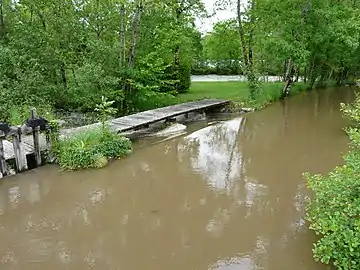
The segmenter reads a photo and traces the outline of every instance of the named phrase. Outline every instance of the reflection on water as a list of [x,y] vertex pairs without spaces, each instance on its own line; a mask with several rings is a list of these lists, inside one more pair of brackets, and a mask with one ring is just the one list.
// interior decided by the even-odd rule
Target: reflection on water
[[174,138],[146,147],[138,147],[134,154],[125,159],[111,163],[107,168],[95,171],[61,172],[55,166],[48,166],[0,181],[0,258],[1,269],[157,269],[284,270],[323,270],[328,268],[313,261],[311,251],[314,235],[308,231],[304,219],[305,197],[309,195],[301,175],[302,171],[327,172],[341,161],[341,154],[347,149],[347,139],[342,129],[344,122],[339,113],[339,102],[353,98],[351,91],[330,91],[301,96],[271,106],[262,111],[242,117],[237,117],[204,126],[200,123],[188,128],[195,131],[183,137]]
[[183,159],[184,154],[191,153],[190,160],[193,169],[201,174],[209,186],[218,190],[224,190],[229,192],[233,189],[242,167],[242,158],[240,148],[237,142],[237,139],[241,129],[241,125],[245,119],[243,118],[237,118],[230,121],[222,122],[216,125],[209,126],[194,132],[188,136],[184,137],[183,141],[178,144],[179,157],[180,163]]

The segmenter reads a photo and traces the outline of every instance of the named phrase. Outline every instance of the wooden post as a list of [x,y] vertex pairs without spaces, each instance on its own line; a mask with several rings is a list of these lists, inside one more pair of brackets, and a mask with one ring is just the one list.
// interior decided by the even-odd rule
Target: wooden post
[[[41,155],[39,139],[39,127],[35,127],[32,132],[33,136],[34,148],[34,153],[37,166],[40,166],[42,162],[41,161]],[[32,119],[36,119],[38,117],[35,108],[32,108],[31,111],[31,117]]]
[[27,163],[26,154],[23,149],[23,145],[21,141],[20,140],[20,136],[21,135],[17,134],[13,136],[13,140],[12,140],[16,163],[17,171],[20,172],[24,171],[28,169]]
[[2,139],[0,139],[0,179],[2,175],[3,176],[6,176],[6,169],[5,154],[4,150],[3,143]]

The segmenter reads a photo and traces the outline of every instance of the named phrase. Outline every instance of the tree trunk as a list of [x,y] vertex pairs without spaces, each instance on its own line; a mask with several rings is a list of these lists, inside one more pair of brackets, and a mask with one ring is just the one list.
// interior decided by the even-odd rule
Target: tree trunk
[[[136,48],[138,36],[140,29],[141,17],[143,10],[142,0],[137,4],[137,8],[132,22],[132,30],[131,41],[127,63],[127,69],[134,69],[135,65],[135,58]],[[124,95],[125,93],[124,104],[121,106],[124,108],[129,112],[131,108],[128,107],[128,101],[130,101],[132,97],[131,85],[129,81],[125,81],[123,85]]]
[[79,86],[78,83],[75,72],[75,69],[73,68],[71,68],[74,82],[75,86],[78,87]]
[[292,58],[290,57],[287,62],[286,76],[286,80],[282,93],[281,99],[283,99],[288,96],[288,95],[290,91],[291,86],[293,82],[293,73],[294,71]]
[[[181,89],[180,88],[180,79],[181,81],[180,72],[180,57],[181,49],[180,44],[177,43],[175,46],[174,55],[174,73],[176,81],[175,88],[178,93]],[[180,21],[183,10],[181,6],[181,5],[178,6],[176,10],[176,25],[178,26],[180,23]]]
[[176,80],[178,80],[178,82],[176,84],[176,91],[178,91],[179,93],[180,87],[180,79],[181,81],[180,74],[180,46],[178,43],[175,48],[174,57],[174,69]]
[[126,49],[125,40],[125,8],[124,4],[122,4],[120,14],[121,12],[120,24],[120,28],[119,41],[120,45],[119,52],[119,66],[120,70],[123,68],[125,56],[125,47]]
[[143,9],[142,2],[140,2],[135,13],[132,25],[132,39],[129,52],[128,63],[128,67],[129,69],[133,69],[134,68],[135,60],[135,56],[137,41],[138,36],[140,28],[141,18],[142,13]]
[[283,82],[286,82],[286,75],[287,77],[286,73],[287,75],[288,64],[288,60],[286,60],[288,59],[284,60],[283,73],[283,77],[282,75],[283,79]]
[[46,23],[43,15],[39,10],[38,15],[41,21],[43,28],[46,29]]
[[4,0],[0,0],[0,38],[4,37],[6,33],[4,18],[3,10]]
[[328,81],[330,81],[333,75],[334,70],[332,67],[328,77]]
[[255,8],[255,0],[252,0],[251,3],[251,12],[250,27],[251,27],[249,35],[248,52],[249,68],[248,68],[251,73],[253,72],[253,47],[254,29],[255,17],[253,13]]
[[312,90],[315,83],[316,78],[315,71],[315,57],[313,57],[310,64],[308,71],[308,76],[309,84],[308,91],[311,91]]
[[61,80],[63,84],[65,91],[67,91],[67,79],[66,72],[65,63],[63,62],[61,62],[60,68],[60,72]]
[[300,67],[298,65],[295,69],[295,74],[296,78],[295,76],[295,82],[298,82],[299,80],[300,71]]
[[237,12],[238,30],[241,42],[242,47],[243,61],[243,67],[244,65],[246,70],[248,67],[248,55],[246,42],[245,35],[242,22],[241,13],[241,0],[237,0]]

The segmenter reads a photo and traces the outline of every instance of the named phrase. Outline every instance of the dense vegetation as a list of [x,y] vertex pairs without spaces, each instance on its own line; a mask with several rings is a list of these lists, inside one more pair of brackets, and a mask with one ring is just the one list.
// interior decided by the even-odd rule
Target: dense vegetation
[[[28,111],[28,106],[37,106],[39,112],[45,103],[47,112],[57,109],[68,111],[92,111],[103,95],[114,101],[120,115],[174,102],[173,96],[188,91],[190,84],[190,72],[205,73],[212,72],[230,74],[245,74],[249,80],[250,98],[255,99],[262,89],[257,74],[281,75],[291,86],[290,78],[305,77],[311,88],[316,84],[321,85],[330,79],[340,83],[353,76],[359,67],[359,2],[351,0],[338,1],[308,0],[292,1],[272,0],[253,0],[243,7],[240,1],[218,0],[218,8],[237,10],[237,17],[231,20],[219,22],[211,33],[203,35],[195,28],[195,18],[208,16],[202,0],[169,0],[165,1],[125,0],[100,1],[96,0],[50,0],[45,2],[38,0],[0,0],[0,114],[0,119],[10,121],[15,116]],[[291,87],[284,87],[284,94],[288,93]]]
[[360,97],[359,95],[353,105],[346,105],[342,104],[342,110],[345,116],[349,117],[354,122],[355,126],[347,129],[350,140],[351,150],[345,157],[343,166],[339,166],[327,175],[314,175],[306,174],[306,178],[309,183],[309,187],[316,193],[309,205],[307,218],[310,223],[310,228],[321,236],[314,249],[315,258],[327,264],[332,263],[339,269],[344,269],[351,270],[360,269],[360,180],[359,182],[360,170]]
[[24,0],[18,1],[0,0],[0,100],[5,101],[0,103],[0,117],[9,120],[11,109],[31,105],[48,104],[55,108],[70,110],[92,111],[103,95],[114,101],[120,113],[127,113],[141,108],[143,103],[159,98],[166,93],[184,92],[189,88],[191,63],[200,39],[199,34],[194,27],[194,13],[201,14],[203,10],[202,1],[148,1],[138,0],[134,1],[62,0],[41,1],[37,0]]
[[[206,35],[202,41],[203,48],[201,56],[194,67],[194,72],[201,74],[216,72],[216,73],[233,74],[239,72],[239,65],[241,70],[248,78],[256,81],[257,74],[282,76],[289,86],[299,77],[304,78],[309,84],[309,88],[324,86],[330,81],[338,84],[347,83],[355,76],[360,64],[359,31],[360,21],[358,17],[360,6],[360,2],[351,0],[336,1],[332,0],[302,0],[298,1],[268,0],[249,0],[247,5],[241,3],[245,1],[219,0],[218,5],[223,9],[237,9],[237,18],[224,22],[220,22],[214,27],[214,31]],[[289,93],[290,87],[284,87],[284,94]]]

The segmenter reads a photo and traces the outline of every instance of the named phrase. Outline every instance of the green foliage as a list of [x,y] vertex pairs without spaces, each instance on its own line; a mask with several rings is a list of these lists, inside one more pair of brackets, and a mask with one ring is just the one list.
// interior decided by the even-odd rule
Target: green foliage
[[[0,117],[5,121],[13,125],[22,125],[26,119],[30,118],[30,112],[32,107],[34,106],[20,105],[11,105],[6,109],[8,110],[2,111],[0,113]],[[43,117],[49,121],[51,121],[55,119],[55,114],[53,109],[52,106],[43,104],[35,107],[38,115]]]
[[106,127],[106,121],[113,115],[118,111],[114,108],[112,106],[115,101],[108,101],[106,97],[102,96],[101,103],[96,105],[95,112],[97,112],[99,116],[99,119],[102,125],[102,128],[105,129]]
[[62,139],[60,139],[54,150],[58,163],[63,169],[74,170],[88,168],[99,168],[105,166],[108,160],[125,156],[131,151],[131,142],[126,138],[110,131],[101,129],[93,129]]
[[[101,101],[101,97],[105,96],[112,100],[120,115],[139,110],[134,100],[138,93],[142,94],[146,91],[155,93],[172,93],[176,91],[187,91],[189,87],[189,65],[201,50],[199,33],[194,26],[195,17],[204,14],[203,3],[199,0],[169,1],[95,1],[48,0],[45,5],[41,0],[6,1],[1,5],[0,20],[5,22],[0,27],[0,100],[0,118],[9,119],[11,107],[44,104],[52,104],[56,109],[89,112]],[[175,65],[175,58],[179,60],[180,66]],[[179,48],[177,55],[175,48]]]
[[[347,128],[347,132],[349,136],[351,149],[344,159],[345,165],[337,167],[327,175],[317,175],[305,174],[305,178],[308,182],[310,188],[314,191],[315,195],[311,200],[307,208],[307,219],[310,223],[310,229],[314,230],[322,238],[315,244],[314,253],[315,259],[327,264],[333,264],[339,269],[355,270],[360,268],[360,183],[359,178],[360,174],[360,130],[357,128]],[[359,124],[360,101],[359,95],[353,105],[346,105],[342,104],[342,110],[345,116]]]
[[185,64],[181,64],[179,68],[179,82],[178,91],[179,93],[183,93],[187,92],[190,88],[191,82],[191,65],[189,64],[183,63]]
[[[173,105],[177,103],[179,99],[175,97],[176,96],[169,93],[165,93],[148,91],[142,91],[134,98],[134,102],[136,109],[137,107],[139,111],[144,111],[167,106]],[[179,97],[182,95],[178,96]]]
[[[166,1],[143,1],[139,0],[109,1],[90,0],[86,1],[56,0],[41,1],[37,0],[2,1],[0,22],[4,21],[0,31],[0,119],[18,122],[22,113],[13,109],[24,106],[36,106],[49,103],[57,110],[91,112],[103,95],[112,100],[118,114],[127,114],[171,102],[171,96],[189,91],[191,71],[200,74],[216,73],[221,74],[242,74],[244,62],[238,22],[233,19],[217,22],[212,32],[202,35],[195,27],[196,17],[206,16],[203,0]],[[263,75],[284,75],[284,63],[292,58],[296,73],[310,82],[311,89],[315,83],[323,87],[330,79],[339,84],[353,82],[354,75],[360,68],[360,24],[358,18],[360,2],[351,0],[333,2],[318,0],[307,1],[251,0],[254,8],[242,7],[243,27],[248,48],[252,48],[252,72]],[[249,77],[252,99],[262,90],[255,77]],[[219,7],[228,0],[218,0]]]
[[196,62],[193,68],[193,73],[199,75],[213,74],[226,75],[235,75],[241,72],[240,64],[241,52],[241,44],[236,21],[232,19],[230,20],[223,21],[216,23],[212,32],[205,35],[202,41],[203,50],[202,53],[202,59]]
[[360,127],[360,93],[356,93],[356,98],[353,104],[346,104],[342,103],[340,104],[340,108],[344,116],[351,120],[353,124],[357,127]]

